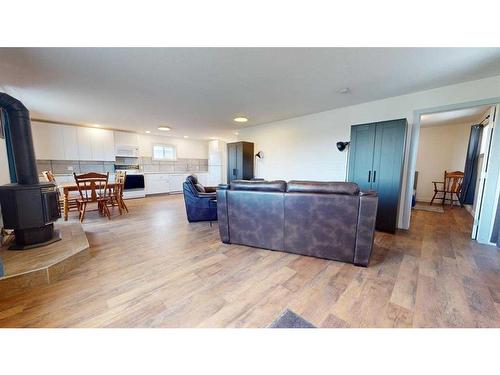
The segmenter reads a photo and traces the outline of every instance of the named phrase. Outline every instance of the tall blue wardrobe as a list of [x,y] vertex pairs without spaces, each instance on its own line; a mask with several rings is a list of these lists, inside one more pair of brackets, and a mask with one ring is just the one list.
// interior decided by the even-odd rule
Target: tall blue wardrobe
[[398,212],[398,205],[401,193],[407,124],[406,118],[386,121],[356,125],[351,126],[351,137],[349,149],[348,181],[356,182],[362,190],[374,190],[378,192],[379,200],[376,223],[376,230],[392,233],[396,232]]

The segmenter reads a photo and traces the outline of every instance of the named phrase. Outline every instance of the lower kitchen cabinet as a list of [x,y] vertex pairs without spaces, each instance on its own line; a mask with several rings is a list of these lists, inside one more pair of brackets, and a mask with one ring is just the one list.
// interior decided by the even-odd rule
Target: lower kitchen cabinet
[[[146,194],[178,193],[182,192],[183,184],[186,179],[190,174],[188,173],[180,174],[147,173],[145,176],[145,186]],[[195,173],[199,181],[202,185],[207,186],[208,180],[208,173]]]
[[169,174],[145,174],[145,192],[148,196],[148,194],[156,194],[167,193],[170,191],[169,182]]

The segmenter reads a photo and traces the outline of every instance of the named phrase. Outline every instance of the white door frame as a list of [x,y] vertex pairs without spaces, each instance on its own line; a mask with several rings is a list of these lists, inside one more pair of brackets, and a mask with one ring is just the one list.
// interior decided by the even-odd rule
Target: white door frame
[[479,184],[476,188],[478,189],[477,193],[477,197],[476,208],[474,214],[474,220],[471,238],[473,239],[477,239],[478,232],[481,212],[482,212],[482,204],[484,197],[484,193],[486,182],[487,175],[487,171],[489,167],[490,153],[493,141],[493,137],[496,124],[496,114],[498,105],[492,106],[489,115],[489,120],[488,124],[491,125],[491,129],[485,134],[484,131],[482,137],[486,137],[486,151],[483,156],[483,161],[481,166],[481,170],[478,171],[479,175]]
[[415,110],[413,111],[413,124],[411,130],[410,146],[409,151],[408,172],[406,182],[406,194],[403,215],[403,228],[409,229],[411,217],[411,208],[413,192],[414,175],[416,168],[416,163],[418,151],[420,128],[421,128],[420,117],[424,114],[430,114],[475,107],[489,105],[496,105],[500,103],[500,97],[491,98],[475,101],[459,103],[448,105]]

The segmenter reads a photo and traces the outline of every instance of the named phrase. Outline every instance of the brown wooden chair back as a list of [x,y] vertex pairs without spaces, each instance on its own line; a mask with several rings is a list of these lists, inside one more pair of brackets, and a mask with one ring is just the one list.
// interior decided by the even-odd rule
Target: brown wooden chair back
[[52,171],[48,170],[46,171],[42,171],[42,175],[43,175],[47,182],[51,182],[55,183],[56,182],[55,177]]
[[448,192],[455,193],[460,193],[464,177],[464,173],[460,171],[449,172],[445,171],[444,178],[444,190]]
[[99,199],[105,199],[107,196],[108,188],[109,172],[105,174],[92,172],[84,174],[77,175],[73,172],[75,181],[76,182],[81,199],[86,202],[95,202]]
[[115,172],[115,185],[114,190],[113,192],[115,196],[122,196],[124,188],[126,177],[126,171],[119,171]]

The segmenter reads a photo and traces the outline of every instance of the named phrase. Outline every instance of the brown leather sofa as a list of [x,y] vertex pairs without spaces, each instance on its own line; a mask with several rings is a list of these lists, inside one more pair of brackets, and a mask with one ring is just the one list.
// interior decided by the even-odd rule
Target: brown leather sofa
[[372,252],[378,198],[375,192],[360,192],[357,184],[340,182],[286,181],[245,181],[239,180],[227,185],[220,185],[217,189],[217,198],[219,229],[222,242],[244,245],[352,263],[361,266],[367,266]]

